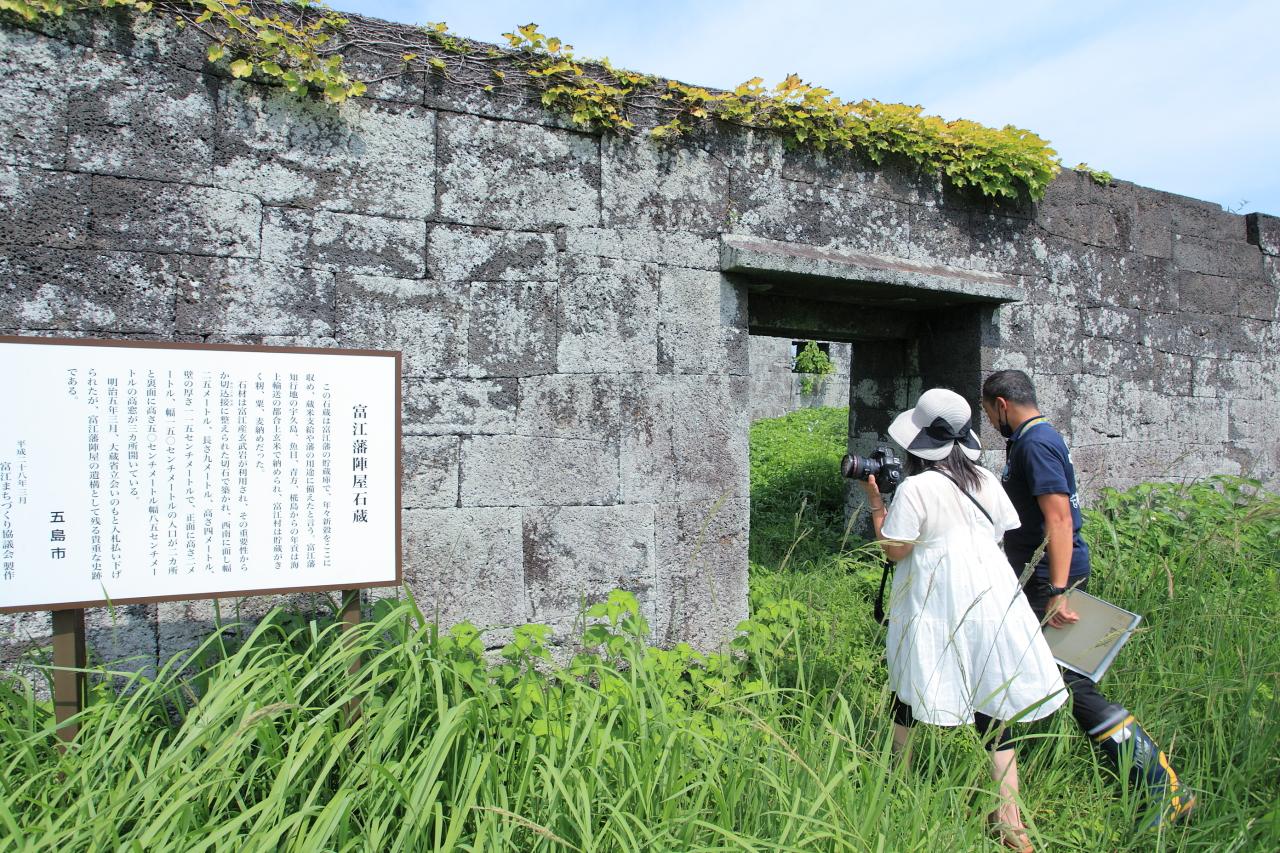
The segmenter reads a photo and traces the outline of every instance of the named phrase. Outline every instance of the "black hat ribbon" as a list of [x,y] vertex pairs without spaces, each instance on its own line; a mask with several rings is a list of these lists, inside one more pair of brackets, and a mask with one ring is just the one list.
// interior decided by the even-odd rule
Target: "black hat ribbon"
[[937,449],[951,442],[959,442],[962,446],[975,450],[980,450],[980,445],[972,431],[972,419],[968,420],[959,430],[954,430],[948,421],[941,417],[937,417],[930,425],[922,429],[908,447],[908,451]]

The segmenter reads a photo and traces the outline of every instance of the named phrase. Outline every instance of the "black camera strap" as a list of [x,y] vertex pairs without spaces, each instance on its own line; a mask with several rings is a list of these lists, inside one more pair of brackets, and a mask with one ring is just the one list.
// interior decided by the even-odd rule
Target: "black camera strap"
[[940,468],[936,467],[930,470],[935,471],[954,483],[959,490],[974,504],[988,521],[995,529],[995,524],[991,515],[975,496],[966,491],[954,477]]

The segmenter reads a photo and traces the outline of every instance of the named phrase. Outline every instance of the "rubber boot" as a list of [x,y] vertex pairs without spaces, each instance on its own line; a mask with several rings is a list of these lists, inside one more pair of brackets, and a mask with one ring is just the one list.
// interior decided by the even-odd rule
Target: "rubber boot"
[[1195,806],[1195,797],[1185,790],[1166,756],[1126,709],[1117,706],[1117,712],[1088,733],[1090,737],[1118,768],[1129,766],[1129,783],[1135,787],[1141,784],[1155,807],[1153,815],[1145,821],[1143,828],[1152,828],[1184,818]]

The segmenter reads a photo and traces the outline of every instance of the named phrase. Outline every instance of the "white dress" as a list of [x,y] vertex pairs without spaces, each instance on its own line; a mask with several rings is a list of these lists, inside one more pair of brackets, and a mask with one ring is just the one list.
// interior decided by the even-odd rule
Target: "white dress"
[[914,543],[911,553],[896,566],[890,600],[887,651],[890,686],[920,722],[947,726],[973,723],[975,710],[1001,721],[1032,720],[1048,716],[1065,702],[1067,695],[1061,675],[1016,577],[998,544],[1005,530],[1019,527],[1018,515],[997,479],[988,470],[980,469],[982,483],[975,495],[994,520],[994,527],[948,477],[932,470],[907,478],[898,488],[882,528],[884,538]]

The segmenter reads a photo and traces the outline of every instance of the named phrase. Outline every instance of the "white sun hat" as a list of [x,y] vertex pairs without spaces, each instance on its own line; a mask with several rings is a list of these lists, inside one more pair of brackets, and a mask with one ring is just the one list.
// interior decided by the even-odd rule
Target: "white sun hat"
[[973,430],[972,409],[962,396],[948,389],[936,388],[925,391],[919,398],[915,407],[898,415],[888,429],[889,436],[908,452],[923,459],[933,461],[941,460],[950,454],[955,443],[959,442],[963,452],[971,460],[977,460],[981,451],[981,443]]

